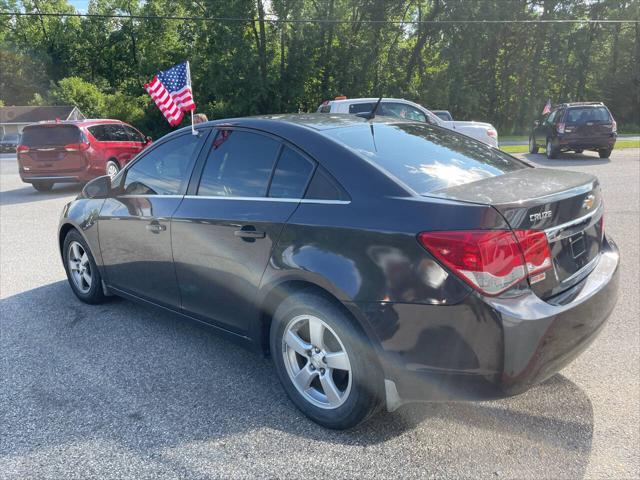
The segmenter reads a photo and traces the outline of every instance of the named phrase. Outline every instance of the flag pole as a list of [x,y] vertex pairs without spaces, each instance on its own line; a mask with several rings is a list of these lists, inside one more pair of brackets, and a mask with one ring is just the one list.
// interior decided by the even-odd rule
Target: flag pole
[[[192,134],[194,135],[198,135],[197,131],[195,130],[194,123],[194,108],[190,110],[191,116],[191,126]],[[190,67],[190,63],[191,62],[187,61],[187,73],[189,88],[190,86],[193,93],[193,91],[191,81]]]

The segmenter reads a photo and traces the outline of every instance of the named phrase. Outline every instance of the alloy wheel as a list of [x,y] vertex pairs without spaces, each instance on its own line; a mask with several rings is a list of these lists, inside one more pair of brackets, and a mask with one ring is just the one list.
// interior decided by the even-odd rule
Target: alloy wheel
[[111,161],[108,165],[106,174],[107,173],[112,179],[119,171],[118,167],[112,162]]
[[79,291],[84,294],[88,293],[91,288],[92,282],[92,273],[89,258],[83,246],[78,241],[74,241],[69,244],[68,257],[67,261],[71,278]]
[[326,409],[334,409],[340,407],[347,399],[351,391],[352,379],[352,373],[350,361],[344,345],[336,333],[329,325],[319,318],[311,315],[299,315],[290,320],[284,331],[282,342],[282,353],[286,369],[291,381],[300,394],[309,402],[318,407]]

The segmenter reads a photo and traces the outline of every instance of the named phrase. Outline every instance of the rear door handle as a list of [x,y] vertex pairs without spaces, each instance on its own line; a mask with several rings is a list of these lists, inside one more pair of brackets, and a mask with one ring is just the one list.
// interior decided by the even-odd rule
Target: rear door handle
[[152,222],[146,225],[146,229],[152,233],[156,233],[156,234],[166,230],[166,226],[161,224],[157,222]]
[[265,238],[266,235],[264,231],[248,230],[236,230],[233,234],[237,237],[254,239],[261,238]]

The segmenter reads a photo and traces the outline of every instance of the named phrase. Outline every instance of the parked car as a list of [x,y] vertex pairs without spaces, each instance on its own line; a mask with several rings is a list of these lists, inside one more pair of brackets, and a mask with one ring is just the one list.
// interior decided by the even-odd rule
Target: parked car
[[573,103],[566,103],[556,106],[547,114],[535,121],[529,140],[529,147],[530,153],[538,153],[540,146],[545,147],[547,157],[551,159],[556,158],[560,152],[569,151],[581,153],[585,150],[593,150],[598,152],[600,158],[608,158],[613,150],[617,136],[617,124],[607,107],[602,102],[575,102]]
[[432,110],[432,114],[433,113],[439,118],[444,121],[453,121],[453,118],[450,112],[446,110]]
[[16,153],[17,143],[18,143],[19,135],[17,134],[4,134],[0,140],[0,153]]
[[[440,126],[474,138],[495,147],[499,146],[497,130],[489,123],[462,121],[447,121],[443,120],[427,109],[420,105],[403,99],[383,98],[377,114],[404,119],[424,122]],[[344,97],[337,97],[338,99],[325,102],[319,106],[317,111],[321,113],[348,113],[352,114],[365,113],[371,111],[377,102],[378,98],[360,98],[348,99]]]
[[22,180],[27,183],[31,183],[37,191],[49,191],[55,183],[83,183],[105,174],[113,176],[133,158],[152,142],[150,137],[145,137],[136,128],[117,120],[95,119],[78,121],[46,122],[29,125],[24,128],[17,149],[19,172]]
[[197,124],[197,136],[188,128],[166,135],[112,178],[105,175],[87,184],[79,197],[64,207],[57,235],[70,286],[81,301],[94,304],[113,294],[150,304],[210,326],[245,345],[272,356],[280,380],[294,404],[313,420],[329,428],[351,428],[385,405],[389,411],[409,401],[494,398],[519,393],[553,375],[586,348],[600,332],[617,299],[619,252],[604,230],[602,198],[598,180],[589,174],[536,168],[468,137],[429,124],[379,117],[369,121],[356,116],[313,114],[254,117]]

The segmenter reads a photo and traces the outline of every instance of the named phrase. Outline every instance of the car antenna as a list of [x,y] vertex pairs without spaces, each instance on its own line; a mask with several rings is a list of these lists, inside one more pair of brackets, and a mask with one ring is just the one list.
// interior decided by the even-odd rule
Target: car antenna
[[371,120],[376,117],[375,116],[381,102],[383,98],[384,97],[380,96],[372,110],[369,112],[364,112],[356,114],[358,116],[367,120]]

